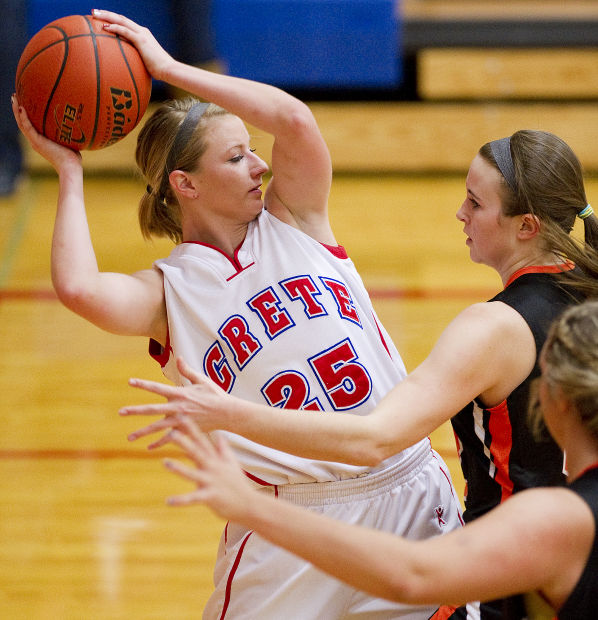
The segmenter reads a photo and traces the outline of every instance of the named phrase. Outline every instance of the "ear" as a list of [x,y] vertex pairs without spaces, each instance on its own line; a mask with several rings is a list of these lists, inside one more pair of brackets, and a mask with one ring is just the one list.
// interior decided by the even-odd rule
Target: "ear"
[[197,189],[194,184],[193,180],[185,171],[179,170],[173,170],[169,176],[169,182],[177,194],[189,198],[197,198]]
[[541,223],[538,217],[530,213],[526,213],[521,216],[520,224],[518,232],[518,238],[522,240],[532,239],[534,237],[539,234],[541,227]]

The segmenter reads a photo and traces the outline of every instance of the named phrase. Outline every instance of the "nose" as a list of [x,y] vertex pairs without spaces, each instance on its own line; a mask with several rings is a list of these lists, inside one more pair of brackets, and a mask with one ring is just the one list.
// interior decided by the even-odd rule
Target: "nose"
[[460,207],[457,211],[456,214],[456,218],[460,221],[465,223],[465,205],[466,201],[463,201],[462,205]]
[[269,168],[268,164],[263,160],[256,154],[252,153],[254,160],[252,167],[252,174],[255,176],[260,176],[268,172]]

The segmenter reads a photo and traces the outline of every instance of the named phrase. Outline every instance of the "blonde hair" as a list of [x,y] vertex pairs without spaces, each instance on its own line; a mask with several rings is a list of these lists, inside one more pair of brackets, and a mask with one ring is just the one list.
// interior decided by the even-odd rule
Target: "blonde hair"
[[588,301],[571,307],[551,326],[541,354],[544,365],[543,380],[552,388],[559,387],[567,400],[575,409],[584,425],[598,443],[598,301]]
[[[164,102],[145,123],[138,136],[136,151],[136,162],[147,184],[146,191],[139,201],[138,218],[142,234],[147,240],[153,236],[170,238],[173,242],[179,244],[182,240],[181,217],[180,206],[168,180],[167,160],[179,128],[185,119],[190,109],[197,103],[196,99],[189,97],[184,99]],[[205,137],[207,124],[212,117],[229,114],[229,112],[214,104],[209,104],[198,121],[192,135],[177,155],[172,169],[188,171],[196,170],[207,145]]]

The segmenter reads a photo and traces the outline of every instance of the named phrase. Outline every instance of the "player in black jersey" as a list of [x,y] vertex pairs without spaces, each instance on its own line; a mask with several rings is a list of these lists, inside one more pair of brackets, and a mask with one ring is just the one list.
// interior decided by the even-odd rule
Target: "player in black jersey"
[[[369,416],[360,417],[331,412],[318,417],[302,411],[279,414],[267,407],[239,401],[223,394],[188,367],[185,375],[196,384],[181,391],[169,391],[158,384],[141,381],[137,384],[169,398],[168,404],[125,408],[124,414],[149,413],[166,414],[164,418],[137,432],[136,438],[178,424],[171,414],[184,407],[205,430],[231,429],[259,443],[305,457],[357,464],[375,464],[426,436],[447,420],[452,419],[467,484],[465,520],[479,517],[518,491],[537,486],[565,484],[563,452],[549,436],[538,443],[524,423],[530,385],[539,374],[538,357],[550,324],[568,306],[588,297],[598,297],[598,219],[587,202],[581,164],[567,143],[549,132],[525,130],[484,145],[473,160],[466,179],[466,197],[456,216],[462,222],[472,260],[492,267],[500,275],[505,289],[488,302],[475,304],[461,312],[446,328],[427,359],[390,392]],[[584,219],[584,241],[570,235],[577,217]],[[483,617],[501,617],[488,607]]]
[[545,487],[525,490],[460,530],[417,543],[388,534],[337,522],[252,489],[225,443],[214,446],[187,417],[180,417],[183,432],[174,430],[171,437],[195,462],[195,468],[176,461],[166,461],[169,469],[196,484],[197,490],[169,499],[171,505],[208,504],[220,517],[239,522],[267,539],[290,550],[351,585],[381,597],[413,603],[456,603],[476,599],[504,598],[500,617],[506,620],[557,615],[559,620],[589,620],[595,618],[598,595],[598,412],[598,301],[589,301],[569,308],[551,329],[541,355],[542,374],[538,381],[539,408],[532,400],[531,412],[537,431],[542,420],[567,457],[568,487]]

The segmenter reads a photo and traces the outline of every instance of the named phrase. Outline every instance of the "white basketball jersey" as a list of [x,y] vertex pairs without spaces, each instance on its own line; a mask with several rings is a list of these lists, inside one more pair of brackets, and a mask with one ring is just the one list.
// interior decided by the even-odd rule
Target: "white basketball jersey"
[[[157,261],[156,265],[163,273],[169,329],[169,346],[157,356],[167,377],[177,384],[184,383],[173,362],[180,355],[194,368],[200,369],[225,390],[240,398],[281,408],[312,410],[314,415],[326,415],[325,411],[336,411],[351,415],[366,415],[405,374],[404,365],[388,334],[378,321],[362,280],[342,247],[329,248],[264,211],[249,225],[246,237],[232,259],[215,247],[199,243],[189,242],[178,245],[168,257]],[[237,435],[225,433],[248,476],[259,484],[280,484],[336,480],[355,477],[367,473],[372,468],[304,459],[262,446]],[[408,455],[403,453],[393,458],[393,463]]]

